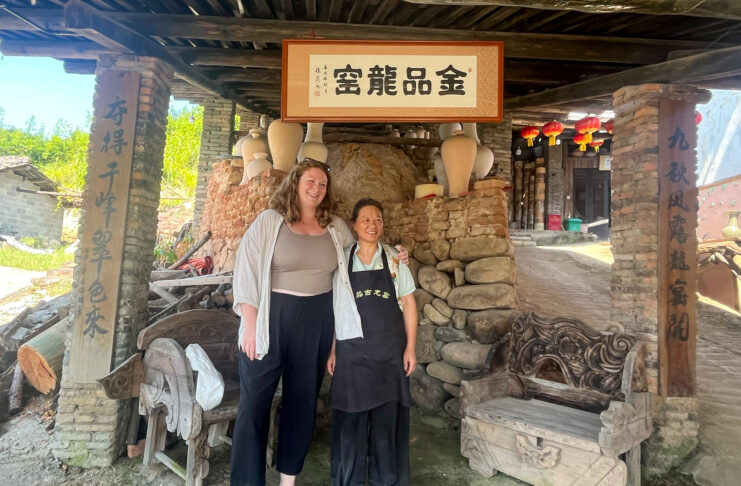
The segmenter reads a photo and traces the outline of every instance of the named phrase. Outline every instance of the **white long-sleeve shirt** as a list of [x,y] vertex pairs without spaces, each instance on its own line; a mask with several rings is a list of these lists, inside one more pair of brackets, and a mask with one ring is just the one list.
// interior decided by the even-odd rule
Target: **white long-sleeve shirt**
[[[247,304],[257,308],[256,337],[256,350],[258,359],[262,359],[269,351],[269,322],[271,283],[271,264],[279,230],[285,218],[276,211],[269,209],[260,213],[244,234],[237,253],[233,279],[234,311],[242,317],[241,304]],[[341,218],[333,216],[328,228],[337,253],[338,265],[332,276],[333,304],[335,323],[335,335],[338,340],[351,339],[363,336],[361,322],[356,306],[348,276],[344,247],[351,245],[354,241],[350,230]],[[238,338],[240,343],[244,327],[244,318],[242,318]]]

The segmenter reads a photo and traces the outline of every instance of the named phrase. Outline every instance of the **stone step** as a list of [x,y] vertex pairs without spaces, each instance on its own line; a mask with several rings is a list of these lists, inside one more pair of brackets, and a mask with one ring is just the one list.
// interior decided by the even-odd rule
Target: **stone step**
[[512,242],[513,246],[518,247],[536,247],[537,245],[536,241],[530,240],[518,240],[512,239]]

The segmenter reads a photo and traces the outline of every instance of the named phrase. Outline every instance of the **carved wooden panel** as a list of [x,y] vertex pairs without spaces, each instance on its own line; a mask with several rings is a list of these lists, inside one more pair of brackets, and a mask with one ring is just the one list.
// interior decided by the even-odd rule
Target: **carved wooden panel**
[[191,310],[171,315],[160,320],[141,331],[137,338],[137,345],[139,349],[146,350],[155,339],[162,337],[174,338],[183,348],[192,343],[197,343],[202,345],[212,343],[236,343],[240,321],[238,317],[231,314],[215,310]]
[[516,320],[512,329],[512,347],[509,363],[510,371],[516,375],[535,376],[543,365],[551,360],[558,364],[568,385],[579,388],[595,390],[617,398],[621,397],[622,372],[626,356],[637,339],[633,336],[621,333],[600,333],[591,329],[578,319],[563,317],[549,319],[540,317],[533,313],[526,313]]
[[140,386],[142,380],[143,370],[141,353],[137,353],[129,358],[109,374],[97,381],[103,386],[108,398],[113,399],[125,399],[139,396]]

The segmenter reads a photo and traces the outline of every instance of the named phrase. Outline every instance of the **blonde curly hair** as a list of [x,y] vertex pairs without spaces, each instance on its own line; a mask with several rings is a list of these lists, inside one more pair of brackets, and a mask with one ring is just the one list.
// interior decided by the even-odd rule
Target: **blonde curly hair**
[[312,168],[322,169],[327,178],[326,193],[323,200],[316,208],[316,217],[321,227],[326,227],[331,221],[331,213],[335,208],[335,201],[331,189],[331,179],[328,165],[324,163],[307,157],[291,169],[270,199],[269,206],[283,216],[287,222],[292,224],[301,221],[301,206],[298,194],[299,179],[306,171]]

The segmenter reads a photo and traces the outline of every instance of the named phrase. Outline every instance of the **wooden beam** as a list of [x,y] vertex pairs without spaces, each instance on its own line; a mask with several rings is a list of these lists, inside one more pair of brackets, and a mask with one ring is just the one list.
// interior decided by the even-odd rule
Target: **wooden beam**
[[702,79],[728,77],[741,75],[741,46],[737,46],[698,54],[648,66],[644,66],[544,91],[539,93],[519,97],[505,101],[505,109],[517,109],[570,102],[587,98],[609,95],[621,87],[649,83],[666,83],[670,84],[691,83]]
[[187,81],[205,90],[218,96],[233,100],[252,108],[259,114],[262,110],[253,105],[249,99],[241,98],[231,91],[216,83],[185,62],[179,57],[169,52],[162,46],[151,39],[140,35],[137,31],[122,24],[107,15],[83,3],[79,0],[69,0],[64,7],[65,24],[69,30],[113,47],[119,46],[137,55],[155,57],[160,59],[169,64]]
[[[267,19],[167,14],[131,13],[115,12],[116,23],[124,24],[142,36],[213,40],[225,41],[281,43],[283,39],[290,38],[389,40],[499,40],[505,42],[505,56],[517,58],[606,62],[636,64],[650,64],[664,61],[669,51],[705,48],[706,42],[646,39],[599,36],[480,31],[399,26],[354,24],[306,21],[287,21]],[[35,17],[36,9],[14,9],[21,11],[32,21]],[[729,47],[733,44],[715,44],[717,48]],[[434,13],[435,6],[425,9]],[[483,22],[497,15],[495,13]],[[0,22],[0,30],[5,27]]]
[[94,74],[98,63],[94,60],[66,60],[63,62],[63,66],[66,73],[73,74],[84,74],[89,75]]
[[658,15],[681,15],[741,20],[741,3],[724,0],[709,0],[688,2],[683,0],[613,0],[600,2],[592,0],[560,0],[556,3],[552,0],[403,0],[409,3],[433,5],[459,6],[466,5],[520,7],[551,10],[571,10],[594,14],[627,13],[638,13]]

